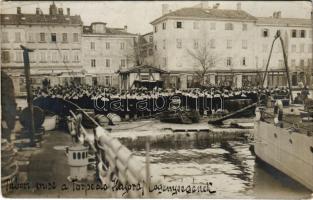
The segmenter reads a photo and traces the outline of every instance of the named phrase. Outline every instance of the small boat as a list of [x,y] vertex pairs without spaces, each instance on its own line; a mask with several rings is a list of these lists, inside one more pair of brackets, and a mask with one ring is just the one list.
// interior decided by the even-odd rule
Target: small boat
[[283,119],[279,124],[275,122],[275,117],[271,108],[257,108],[257,112],[255,121],[254,138],[254,151],[258,160],[264,162],[277,169],[306,187],[312,191],[313,191],[313,177],[312,179],[313,171],[313,125],[312,121],[304,121],[300,112],[300,114],[288,112],[293,106],[291,103],[288,107],[283,107],[283,112],[284,114]]

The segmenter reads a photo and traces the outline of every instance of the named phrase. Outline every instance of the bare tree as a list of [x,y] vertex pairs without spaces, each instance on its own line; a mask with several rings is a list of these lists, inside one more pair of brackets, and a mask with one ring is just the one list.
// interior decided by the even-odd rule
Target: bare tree
[[187,49],[188,54],[194,59],[196,65],[195,66],[195,72],[200,81],[200,83],[201,85],[205,85],[205,77],[208,73],[210,69],[214,67],[218,61],[218,57],[216,53],[212,51],[210,47],[208,45],[204,45],[202,46],[201,46],[192,50]]

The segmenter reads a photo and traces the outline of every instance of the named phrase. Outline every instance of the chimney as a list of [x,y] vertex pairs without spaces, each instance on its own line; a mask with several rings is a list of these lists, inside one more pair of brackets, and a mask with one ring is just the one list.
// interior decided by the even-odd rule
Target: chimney
[[277,18],[277,12],[273,12],[273,18]]
[[59,15],[63,15],[63,8],[58,8],[58,13]]
[[238,2],[237,5],[237,10],[241,10],[241,2]]
[[52,5],[50,5],[49,10],[49,14],[52,15],[57,15],[57,11],[58,11],[56,6],[54,2],[54,0]]
[[201,8],[203,9],[207,9],[208,7],[208,1],[202,1],[201,4]]
[[70,8],[67,8],[67,15],[70,16]]
[[21,7],[17,7],[17,14],[21,14]]
[[169,5],[167,4],[162,4],[162,15],[168,14],[169,12]]
[[128,29],[127,25],[124,25],[124,31],[127,32],[127,27]]
[[213,7],[213,9],[218,9],[218,8],[220,4],[218,3],[216,3]]
[[40,15],[40,8],[36,8],[36,15]]

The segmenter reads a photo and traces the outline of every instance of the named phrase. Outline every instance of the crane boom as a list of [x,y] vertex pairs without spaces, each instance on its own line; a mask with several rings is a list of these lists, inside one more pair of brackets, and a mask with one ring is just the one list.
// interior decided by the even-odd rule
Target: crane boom
[[282,38],[280,34],[280,31],[277,31],[274,39],[272,43],[268,59],[266,66],[265,72],[262,83],[262,87],[264,87],[264,85],[268,71],[269,64],[271,57],[273,48],[275,41],[279,38],[280,40],[283,53],[284,62],[286,74],[287,76],[287,80],[290,93],[290,95],[289,97],[291,101],[292,104],[293,102],[293,98],[291,85],[289,73],[288,62],[287,55],[284,47],[284,43]]

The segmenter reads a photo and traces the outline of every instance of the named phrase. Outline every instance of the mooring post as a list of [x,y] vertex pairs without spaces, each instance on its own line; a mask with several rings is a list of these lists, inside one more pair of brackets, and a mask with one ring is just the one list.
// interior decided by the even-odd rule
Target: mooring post
[[31,123],[29,132],[30,134],[30,145],[33,146],[35,145],[34,139],[35,131],[34,119],[33,106],[33,98],[31,85],[30,74],[30,69],[29,56],[29,52],[33,52],[34,50],[29,49],[25,47],[22,45],[19,46],[23,49],[24,68],[26,82],[27,100],[28,105],[30,114],[29,118]]

